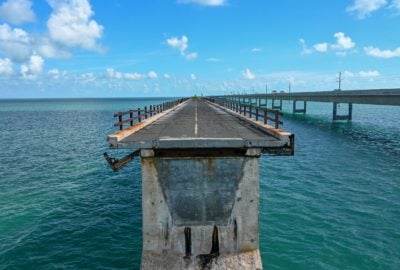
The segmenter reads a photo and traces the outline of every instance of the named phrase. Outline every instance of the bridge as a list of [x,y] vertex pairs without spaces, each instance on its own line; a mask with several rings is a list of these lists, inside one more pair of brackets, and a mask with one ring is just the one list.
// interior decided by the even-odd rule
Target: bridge
[[[272,109],[282,110],[282,100],[293,101],[293,113],[306,113],[307,109],[307,102],[328,102],[333,104],[333,120],[352,120],[353,104],[387,105],[400,106],[400,89],[375,89],[371,90],[347,90],[343,91],[339,90],[331,91],[309,92],[300,92],[292,93],[278,92],[267,94],[252,94],[216,96],[211,98],[217,99],[221,102],[228,103],[239,104],[246,107],[267,107],[267,100],[272,100]],[[338,104],[348,104],[348,113],[344,115],[338,115]]]
[[219,103],[214,99],[183,99],[115,114],[118,131],[108,136],[108,142],[111,149],[134,149],[131,154],[119,159],[104,154],[113,170],[118,170],[135,157],[140,155],[142,172],[143,246],[141,269],[262,269],[259,247],[259,158],[261,154],[280,155],[294,155],[294,135],[279,128],[282,124],[279,111],[265,108],[258,108],[251,111]]

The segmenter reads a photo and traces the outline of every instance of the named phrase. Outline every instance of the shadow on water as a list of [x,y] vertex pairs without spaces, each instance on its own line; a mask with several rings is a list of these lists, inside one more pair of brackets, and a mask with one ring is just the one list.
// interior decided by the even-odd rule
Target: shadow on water
[[399,130],[392,129],[379,123],[375,123],[351,121],[338,121],[334,122],[329,118],[325,116],[284,113],[284,118],[288,120],[287,126],[293,126],[293,132],[296,133],[295,127],[300,124],[304,128],[316,128],[322,131],[328,131],[347,140],[357,144],[366,145],[377,151],[396,156],[400,156],[400,135]]

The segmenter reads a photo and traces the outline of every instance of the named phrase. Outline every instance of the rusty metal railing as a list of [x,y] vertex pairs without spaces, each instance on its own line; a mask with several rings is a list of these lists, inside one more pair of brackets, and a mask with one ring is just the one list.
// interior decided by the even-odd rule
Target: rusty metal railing
[[209,101],[213,102],[229,109],[242,115],[247,116],[256,120],[257,121],[262,121],[266,126],[268,123],[268,121],[273,122],[273,126],[278,129],[280,125],[284,125],[280,118],[283,114],[278,110],[266,108],[265,107],[255,106],[251,104],[246,104],[229,100],[222,98],[208,98]]
[[179,104],[187,99],[178,99],[178,100],[163,102],[159,104],[154,105],[150,105],[149,108],[145,105],[144,109],[139,108],[123,112],[114,113],[114,117],[119,120],[114,125],[115,127],[119,126],[119,130],[124,130],[126,124],[128,124],[128,127],[132,126],[145,120],[150,117],[154,116]]

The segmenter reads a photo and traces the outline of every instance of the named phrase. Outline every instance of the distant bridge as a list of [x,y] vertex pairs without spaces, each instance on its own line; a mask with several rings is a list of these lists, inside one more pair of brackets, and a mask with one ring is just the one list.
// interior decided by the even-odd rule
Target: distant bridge
[[[352,120],[352,104],[359,104],[384,105],[400,106],[400,89],[375,89],[371,90],[344,90],[309,92],[299,92],[293,93],[279,92],[275,92],[268,94],[240,94],[236,95],[214,96],[212,98],[222,101],[229,102],[236,104],[240,104],[247,107],[267,107],[267,100],[272,100],[272,109],[282,110],[282,101],[285,100],[293,101],[293,113],[306,113],[307,109],[307,102],[329,102],[333,103],[333,120]],[[348,115],[337,115],[337,107],[339,103],[344,103],[348,104]],[[300,109],[298,106],[298,102],[304,103]]]

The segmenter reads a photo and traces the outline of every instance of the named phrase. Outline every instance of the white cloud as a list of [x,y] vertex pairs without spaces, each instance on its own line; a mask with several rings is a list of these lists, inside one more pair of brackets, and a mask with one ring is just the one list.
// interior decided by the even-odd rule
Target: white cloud
[[0,53],[11,59],[13,61],[19,62],[23,62],[29,60],[30,56],[32,55],[31,40],[27,32],[19,28],[12,28],[7,24],[2,24],[0,27]]
[[[29,61],[32,53],[39,55],[46,58],[66,58],[71,56],[68,48],[78,47],[91,50],[101,50],[100,46],[96,44],[98,38],[100,38],[103,28],[91,19],[93,13],[88,0],[47,0],[53,9],[47,22],[48,33],[32,35],[20,28],[14,28],[7,24],[0,24],[0,57],[5,56],[15,63],[21,63]],[[25,6],[31,8],[32,4],[32,0],[7,0],[0,8],[8,7],[6,4],[20,7]],[[24,15],[18,15],[21,20]],[[19,12],[28,12],[21,9]]]
[[188,40],[187,36],[183,35],[181,38],[173,37],[167,39],[166,42],[169,46],[175,49],[179,50],[182,56],[185,56],[186,59],[190,61],[196,59],[198,56],[198,52],[186,53],[186,51],[188,47]]
[[322,53],[326,52],[330,50],[336,51],[336,55],[341,56],[346,56],[347,54],[346,50],[347,51],[355,47],[355,42],[348,36],[347,36],[342,32],[338,32],[333,35],[336,39],[336,43],[332,44],[330,44],[327,42],[318,43],[314,45],[312,49],[308,48],[304,40],[305,39],[300,39],[300,43],[301,43],[303,49],[302,54],[310,54],[314,52],[318,52]]
[[384,58],[388,59],[389,58],[400,57],[400,47],[396,49],[392,50],[382,50],[378,48],[370,46],[368,47],[364,47],[364,50],[367,55],[378,58]]
[[44,60],[41,56],[34,54],[30,57],[30,58],[28,63],[21,65],[20,71],[23,78],[34,78],[42,72],[44,64]]
[[48,0],[49,3],[53,10],[52,14],[47,22],[50,38],[54,41],[64,46],[71,47],[79,47],[90,50],[99,50],[100,46],[97,44],[97,40],[101,38],[103,29],[103,26],[99,24],[91,18],[94,14],[88,1],[86,0],[64,0],[60,1],[54,0]]
[[[117,71],[112,68],[107,68],[106,71],[106,76],[110,78],[117,79],[139,80],[142,80],[147,78],[147,76],[146,75],[134,72],[135,73],[125,73]],[[152,71],[150,72],[149,73],[149,78],[156,76],[157,78],[157,74],[153,71]]]
[[255,52],[260,52],[263,50],[260,48],[254,48],[250,51]]
[[67,51],[59,46],[58,46],[48,38],[46,37],[39,37],[34,41],[34,45],[35,51],[42,56],[48,58],[67,58],[71,57],[71,52]]
[[178,0],[178,3],[190,3],[197,4],[205,6],[222,6],[226,4],[227,2],[227,0]]
[[128,79],[137,80],[141,80],[146,79],[146,75],[138,73],[134,72],[136,73],[126,73],[124,74],[124,78]]
[[311,54],[313,52],[312,49],[308,48],[308,47],[304,39],[302,38],[299,39],[299,43],[300,43],[302,47],[302,51],[301,54],[304,55]]
[[188,39],[184,34],[180,39],[176,37],[172,37],[166,40],[167,44],[173,48],[177,49],[182,53],[180,54],[184,54],[186,49],[188,48]]
[[6,58],[4,59],[0,59],[0,76],[7,75],[5,76],[9,76],[13,74],[13,65],[10,59]]
[[400,10],[400,0],[394,0],[392,3],[391,7],[395,8]]
[[107,68],[106,71],[107,76],[111,78],[122,79],[123,77],[122,73],[114,70],[113,68]]
[[387,0],[355,0],[352,6],[347,7],[347,11],[356,15],[358,18],[362,19],[368,16],[373,12],[378,10],[383,7],[387,4]]
[[362,78],[375,78],[381,76],[380,72],[376,70],[368,70],[366,71],[361,71],[354,73],[356,72],[345,71],[342,73],[343,77],[350,78],[357,78],[355,77]]
[[366,71],[361,71],[359,72],[359,76],[362,77],[372,78],[379,77],[381,75],[379,71],[375,70],[370,70]]
[[32,9],[32,4],[34,3],[30,0],[8,0],[4,2],[3,2],[0,7],[0,18],[7,22],[14,24],[20,24],[28,22],[32,22],[35,21],[35,15]]
[[158,77],[157,73],[155,71],[151,71],[148,73],[148,77],[151,79],[157,79]]
[[60,71],[57,69],[52,69],[48,71],[48,75],[52,78],[55,79],[59,79],[60,75]]
[[328,43],[324,42],[324,43],[315,44],[313,47],[316,51],[321,52],[326,52],[328,49]]
[[91,72],[87,73],[81,74],[80,78],[81,76],[81,79],[85,82],[91,82],[91,83],[95,81],[96,79],[96,75],[94,73]]
[[172,77],[168,74],[164,74],[164,78],[168,80],[169,79]]
[[355,44],[350,37],[346,36],[343,32],[338,32],[334,34],[334,37],[337,39],[336,44],[331,45],[332,49],[337,50],[347,50],[351,49],[355,47]]
[[209,62],[219,62],[222,61],[218,58],[207,58],[206,61]]
[[191,61],[192,60],[196,59],[198,56],[199,55],[195,52],[191,53],[190,53],[185,56],[187,60]]
[[197,76],[195,74],[191,74],[191,76],[190,76],[192,80],[197,80]]
[[255,74],[252,73],[249,68],[246,68],[246,70],[242,71],[242,75],[245,79],[250,80],[254,80],[256,78]]

